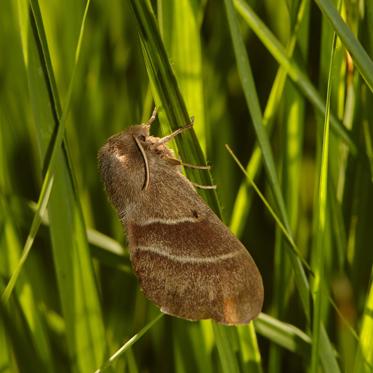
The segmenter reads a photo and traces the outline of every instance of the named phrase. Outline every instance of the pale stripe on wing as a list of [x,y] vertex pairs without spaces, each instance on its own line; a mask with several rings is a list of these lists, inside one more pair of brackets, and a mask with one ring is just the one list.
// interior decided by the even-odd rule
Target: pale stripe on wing
[[172,254],[168,252],[163,248],[151,246],[147,247],[138,247],[137,250],[142,251],[154,253],[160,256],[165,257],[174,261],[185,263],[212,263],[229,259],[233,258],[245,252],[242,250],[237,250],[233,252],[225,254],[207,257],[201,257],[177,255]]
[[140,222],[136,222],[137,225],[144,226],[159,223],[159,224],[174,225],[181,223],[185,223],[188,222],[192,223],[196,223],[202,221],[197,218],[193,217],[183,217],[179,218],[170,219],[164,218],[149,218],[145,221]]

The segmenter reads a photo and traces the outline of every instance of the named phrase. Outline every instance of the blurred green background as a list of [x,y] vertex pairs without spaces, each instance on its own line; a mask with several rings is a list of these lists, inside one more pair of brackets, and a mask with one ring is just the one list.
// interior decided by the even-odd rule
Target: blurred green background
[[[314,0],[249,0],[108,1],[2,0],[0,15],[0,286],[0,372],[94,372],[101,367],[108,372],[340,372],[373,372],[373,299],[372,276],[373,248],[373,61],[373,2],[369,0]],[[203,197],[250,251],[263,276],[266,296],[262,315],[249,325],[236,327],[221,326],[210,321],[190,322],[163,315],[143,297],[130,265],[125,234],[103,190],[97,168],[96,153],[107,138],[130,125],[146,121],[155,105],[159,108],[159,119],[153,129],[155,135],[163,135],[187,123],[190,115],[195,117],[194,131],[181,135],[174,147],[185,162],[212,165],[211,174],[197,169],[187,175],[193,182],[218,185],[217,191],[200,191]],[[224,145],[228,144],[246,170],[246,176]],[[254,190],[248,180],[255,180],[264,200]]]

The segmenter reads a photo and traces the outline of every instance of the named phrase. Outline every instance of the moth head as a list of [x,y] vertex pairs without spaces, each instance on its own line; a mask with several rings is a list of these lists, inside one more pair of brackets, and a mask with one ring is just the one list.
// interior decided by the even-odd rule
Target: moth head
[[132,201],[136,200],[136,195],[142,191],[144,184],[144,155],[139,147],[139,143],[144,143],[149,135],[149,130],[150,126],[146,124],[142,124],[129,127],[128,129],[109,138],[107,142],[102,146],[98,153],[98,160],[100,173],[110,199],[118,210],[121,210]]

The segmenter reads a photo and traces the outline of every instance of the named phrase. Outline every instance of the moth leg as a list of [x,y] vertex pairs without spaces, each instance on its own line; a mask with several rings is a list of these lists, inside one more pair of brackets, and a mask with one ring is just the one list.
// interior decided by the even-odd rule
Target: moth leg
[[218,187],[215,185],[203,185],[192,182],[191,182],[194,186],[200,189],[207,189],[207,190],[211,189],[215,189]]
[[195,169],[208,170],[212,169],[210,165],[195,165],[187,163],[181,162],[179,163],[184,167]]
[[152,123],[156,120],[157,114],[157,108],[155,107],[150,118],[149,118],[147,122],[144,123],[145,125],[150,127]]
[[176,165],[191,168],[196,169],[209,170],[212,168],[208,165],[204,166],[205,165],[195,165],[187,163],[185,163],[175,158],[169,157],[164,158],[170,163],[174,165]]
[[155,143],[152,145],[156,147],[163,144],[167,143],[179,134],[193,127],[194,121],[194,117],[191,117],[191,122],[184,126],[176,130],[170,134],[161,138]]

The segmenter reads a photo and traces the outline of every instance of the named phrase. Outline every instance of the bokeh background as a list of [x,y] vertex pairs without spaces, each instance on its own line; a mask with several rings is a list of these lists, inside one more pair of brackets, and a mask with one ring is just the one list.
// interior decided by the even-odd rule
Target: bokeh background
[[[0,281],[0,372],[94,372],[101,367],[111,372],[302,372],[369,372],[373,370],[373,293],[372,287],[373,237],[373,128],[373,1],[306,0],[249,0],[108,1],[2,0],[0,15]],[[228,327],[205,321],[193,323],[163,315],[143,297],[130,265],[125,234],[106,197],[97,170],[96,152],[109,136],[148,119],[155,104],[159,109],[159,119],[152,129],[155,135],[166,134],[195,118],[194,132],[182,134],[173,146],[185,162],[212,165],[211,173],[198,170],[187,174],[192,181],[218,185],[217,190],[200,193],[250,251],[262,273],[265,289],[265,305],[258,319],[246,326]],[[245,175],[224,144],[228,144],[246,171]],[[111,365],[106,361],[123,346]],[[249,180],[254,180],[263,197],[254,190]]]

